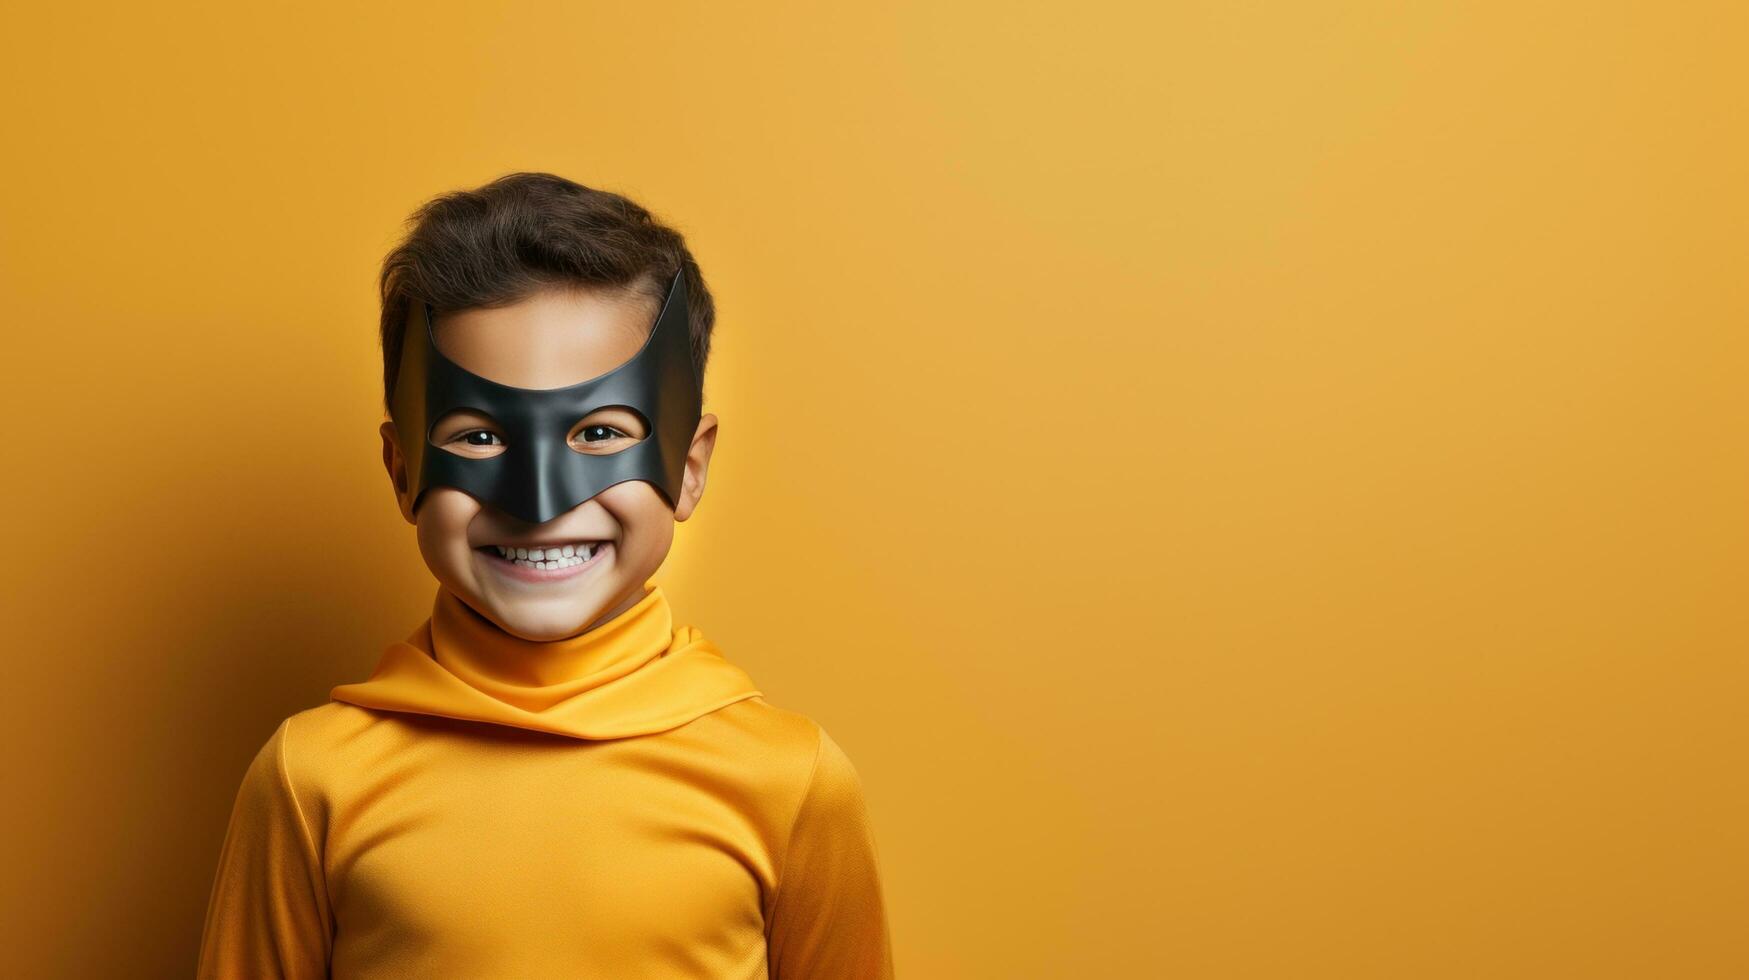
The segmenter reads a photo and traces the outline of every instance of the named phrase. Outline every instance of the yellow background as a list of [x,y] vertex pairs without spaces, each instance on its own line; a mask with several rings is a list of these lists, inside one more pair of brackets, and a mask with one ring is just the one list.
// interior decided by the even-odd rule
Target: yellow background
[[5,584],[5,972],[20,977],[188,976],[225,820],[245,763],[284,715],[321,702],[427,614],[433,588],[378,462],[377,264],[421,200],[517,169],[547,170],[633,196],[687,233],[721,307],[707,406],[723,419],[709,493],[660,577],[678,606],[781,704],[821,720],[860,767],[875,822],[903,978],[1721,978],[1749,976],[1749,745],[1744,726],[1749,407],[1745,393],[1745,13],[1736,4],[1088,3],[244,5],[45,5],[8,15],[1,45],[6,137],[0,221],[7,515],[14,546]]

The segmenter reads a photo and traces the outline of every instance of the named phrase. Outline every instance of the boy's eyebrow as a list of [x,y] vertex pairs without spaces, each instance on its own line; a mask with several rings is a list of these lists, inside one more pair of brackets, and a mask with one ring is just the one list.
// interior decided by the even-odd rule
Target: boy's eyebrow
[[471,408],[462,407],[448,410],[431,423],[430,429],[434,431],[460,416],[470,422],[476,419],[480,419],[497,426],[497,421],[490,413]]

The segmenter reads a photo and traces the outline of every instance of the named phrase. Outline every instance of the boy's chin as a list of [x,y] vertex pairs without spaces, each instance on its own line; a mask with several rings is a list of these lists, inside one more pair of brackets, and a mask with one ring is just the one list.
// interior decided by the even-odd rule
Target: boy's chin
[[564,639],[581,633],[605,613],[613,597],[611,593],[601,591],[598,586],[551,596],[494,594],[482,597],[481,610],[503,630],[522,639],[539,642]]
[[617,556],[610,550],[598,558],[604,565],[572,578],[538,583],[522,581],[503,574],[498,569],[478,566],[488,560],[480,557],[470,574],[458,577],[468,592],[461,597],[506,632],[523,639],[540,642],[562,639],[580,634],[605,615],[622,590],[612,562]]

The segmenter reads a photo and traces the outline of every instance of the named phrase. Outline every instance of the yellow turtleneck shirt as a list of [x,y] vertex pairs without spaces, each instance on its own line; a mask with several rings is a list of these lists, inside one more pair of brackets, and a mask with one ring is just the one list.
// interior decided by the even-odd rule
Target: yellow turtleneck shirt
[[674,627],[665,595],[648,581],[644,598],[623,614],[576,637],[535,643],[508,634],[441,587],[430,617],[403,642],[390,645],[368,681],[334,687],[329,702],[285,718],[250,763],[237,794],[213,883],[198,966],[200,978],[516,978],[869,980],[892,977],[892,958],[870,821],[858,776],[842,749],[812,719],[767,703],[751,681],[693,626]]

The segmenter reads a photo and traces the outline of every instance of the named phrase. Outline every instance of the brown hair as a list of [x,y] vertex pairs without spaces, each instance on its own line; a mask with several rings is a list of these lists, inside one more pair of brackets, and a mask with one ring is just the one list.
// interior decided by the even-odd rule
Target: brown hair
[[710,350],[715,305],[681,233],[657,221],[647,209],[617,193],[591,188],[549,173],[513,171],[475,189],[446,193],[420,206],[407,221],[410,228],[402,242],[385,257],[379,279],[384,406],[392,405],[405,328],[412,305],[429,301],[437,313],[513,304],[544,288],[572,286],[634,289],[659,309],[675,271],[682,271],[688,293],[690,340],[695,373],[702,382]]

